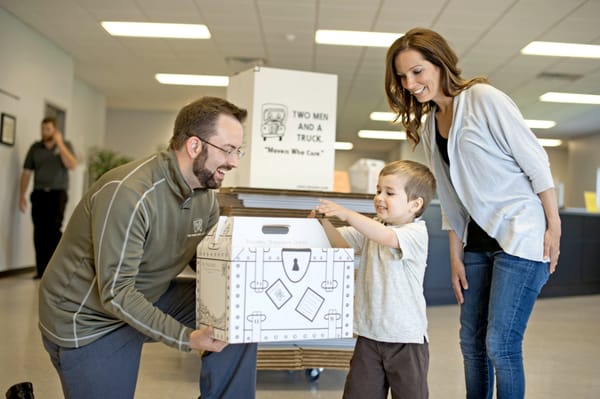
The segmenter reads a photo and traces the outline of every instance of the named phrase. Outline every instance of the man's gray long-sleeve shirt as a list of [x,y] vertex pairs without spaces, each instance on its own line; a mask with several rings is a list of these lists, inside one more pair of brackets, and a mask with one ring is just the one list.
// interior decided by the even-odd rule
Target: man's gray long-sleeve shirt
[[213,190],[192,190],[182,176],[174,151],[166,151],[107,172],[84,196],[76,208],[40,285],[39,309],[40,329],[49,340],[60,346],[72,348],[81,347],[122,326],[128,324],[153,339],[182,350],[189,350],[189,335],[192,330],[164,313],[153,305],[167,289],[171,280],[177,276],[194,256],[198,243],[217,220],[219,211]]

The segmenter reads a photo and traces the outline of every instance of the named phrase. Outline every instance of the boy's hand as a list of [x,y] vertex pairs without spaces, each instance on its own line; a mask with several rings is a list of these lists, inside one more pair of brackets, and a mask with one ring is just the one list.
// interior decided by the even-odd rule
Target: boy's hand
[[317,211],[323,214],[327,217],[336,217],[342,221],[347,221],[348,217],[350,211],[348,209],[341,206],[333,202],[328,200],[320,199],[319,201],[319,205],[315,206]]

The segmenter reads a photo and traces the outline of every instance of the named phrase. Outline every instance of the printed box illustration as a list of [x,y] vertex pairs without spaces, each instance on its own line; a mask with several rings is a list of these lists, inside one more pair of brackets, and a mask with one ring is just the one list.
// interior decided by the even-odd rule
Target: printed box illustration
[[[332,191],[334,180],[336,125],[337,115],[337,75],[266,67],[255,67],[230,77],[226,98],[249,112],[244,127],[244,139],[243,146],[247,156],[239,160],[239,166],[226,174],[223,186],[300,190]],[[300,169],[304,173],[296,173]]]
[[197,248],[197,327],[210,325],[214,327],[215,338],[231,343],[266,342],[342,338],[352,338],[354,279],[354,252],[328,220],[307,218],[232,217],[222,217]]

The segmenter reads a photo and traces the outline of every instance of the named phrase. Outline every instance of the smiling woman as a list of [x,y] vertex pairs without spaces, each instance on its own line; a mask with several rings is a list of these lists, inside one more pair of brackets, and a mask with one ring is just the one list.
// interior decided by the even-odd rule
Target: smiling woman
[[464,359],[467,396],[487,398],[493,395],[495,374],[497,397],[524,398],[525,378],[522,355],[522,339],[536,299],[558,262],[561,231],[561,225],[553,182],[547,155],[512,100],[506,94],[491,86],[485,77],[463,79],[457,55],[441,35],[428,29],[414,28],[393,43],[388,50],[386,61],[385,88],[389,105],[407,130],[407,137],[415,147],[423,138],[425,156],[438,181],[438,193],[443,211],[443,228],[449,231],[451,281],[457,301],[461,304],[461,326],[460,343]]

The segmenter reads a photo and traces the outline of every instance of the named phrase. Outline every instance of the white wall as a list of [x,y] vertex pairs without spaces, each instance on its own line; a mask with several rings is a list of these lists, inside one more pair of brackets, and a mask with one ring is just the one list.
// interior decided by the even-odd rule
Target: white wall
[[584,196],[583,191],[596,191],[596,171],[600,166],[600,133],[591,136],[569,141],[569,158],[565,188],[565,202],[567,207],[574,207],[581,208],[585,207]]
[[[171,135],[177,111],[149,111],[137,110],[109,109],[107,113],[106,130],[106,146],[122,154],[138,158],[156,151],[166,146]],[[595,189],[595,173],[596,167],[600,166],[598,159],[600,152],[600,133],[595,136],[574,140],[568,147],[546,148],[550,162],[552,174],[556,180],[565,184],[565,207],[583,207],[583,190]],[[396,143],[391,143],[391,149],[385,158],[377,153],[361,152],[356,148],[352,151],[336,151],[335,158],[335,170],[342,171],[348,171],[349,167],[360,158],[379,159],[388,162],[399,159],[407,159],[425,163],[422,145],[418,145],[414,151],[408,142],[403,141]]]
[[[98,118],[87,118],[92,114],[104,113],[104,97],[91,88],[77,81],[74,76],[74,61],[70,55],[5,11],[0,8],[0,53],[6,55],[0,58],[0,111],[11,114],[17,118],[15,145],[11,147],[0,145],[0,182],[3,188],[0,195],[0,271],[34,265],[34,253],[32,241],[32,229],[30,213],[23,214],[18,211],[18,188],[23,161],[29,146],[40,138],[40,123],[44,116],[45,103],[49,102],[65,110],[67,115],[65,130],[67,139],[71,141],[78,154],[88,142],[97,140],[95,135],[103,136],[103,127]],[[71,206],[82,193],[70,193]],[[73,174],[76,181],[80,171],[75,171]]]
[[385,157],[378,153],[361,152],[356,147],[351,151],[336,151],[335,158],[335,170],[346,171],[353,163],[362,158],[382,160],[387,163],[397,160],[411,160],[423,163],[425,163],[425,159],[423,153],[422,145],[417,146],[414,151],[407,141],[398,141],[396,142],[390,141],[390,150]]
[[[178,111],[152,111],[117,109],[108,109],[106,125],[106,147],[128,156],[139,158],[156,151],[167,146],[173,130],[173,125]],[[335,170],[347,171],[350,166],[360,158],[381,159],[380,154],[376,153],[362,152],[356,150],[350,151],[336,151],[335,158]],[[394,159],[388,157],[382,160],[387,162]]]
[[564,184],[568,179],[568,175],[567,171],[569,162],[569,148],[566,146],[562,147],[546,147],[545,149],[548,155],[549,159],[552,176],[554,177],[555,182],[560,182]]
[[382,156],[378,153],[360,152],[355,149],[351,151],[335,151],[335,170],[348,172],[350,166],[360,159],[364,158],[367,159],[383,160],[384,162],[388,162],[387,158]]
[[75,170],[70,173],[69,199],[65,212],[65,224],[87,187],[87,155],[91,148],[105,146],[106,98],[94,88],[76,78],[74,82],[73,93],[72,111],[67,114],[67,121],[69,133],[67,137],[72,143],[79,162]]
[[178,111],[150,111],[138,110],[110,109],[107,111],[106,126],[106,139],[105,143],[106,147],[115,151],[123,155],[127,155],[134,158],[140,158],[167,147],[169,140],[172,135],[174,122]]

